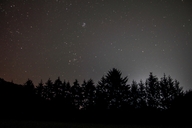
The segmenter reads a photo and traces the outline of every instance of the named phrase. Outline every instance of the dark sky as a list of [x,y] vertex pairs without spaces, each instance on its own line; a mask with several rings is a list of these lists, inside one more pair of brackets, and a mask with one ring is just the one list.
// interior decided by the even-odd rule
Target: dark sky
[[169,75],[174,79],[180,80],[180,85],[187,89],[192,88],[190,80],[192,77],[192,23],[192,0],[1,0],[0,7],[0,77],[8,81],[13,80],[15,83],[22,84],[30,77],[36,85],[42,78],[45,83],[50,78],[54,81],[59,75],[62,80],[73,82],[76,78],[81,82],[82,80],[92,78],[95,83],[112,68],[116,68],[122,71],[123,76],[129,76],[129,84],[133,79],[139,82],[140,79],[145,80],[151,72],[159,78],[164,74]]

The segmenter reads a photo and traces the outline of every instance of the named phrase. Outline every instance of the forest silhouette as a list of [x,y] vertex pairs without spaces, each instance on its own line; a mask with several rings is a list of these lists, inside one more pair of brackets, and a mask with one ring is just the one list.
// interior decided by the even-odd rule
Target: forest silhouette
[[77,79],[71,84],[65,81],[61,81],[59,77],[54,81],[48,79],[44,84],[42,80],[36,87],[29,78],[23,85],[14,84],[13,82],[8,82],[0,78],[0,113],[1,111],[0,117],[3,119],[21,119],[44,120],[50,120],[95,122],[109,122],[116,123],[120,122],[129,123],[180,123],[189,123],[192,112],[191,107],[192,95],[192,91],[184,91],[177,80],[173,80],[170,76],[165,75],[159,79],[154,75],[151,72],[146,80],[138,82],[134,81],[130,84],[128,84],[128,77],[123,77],[121,72],[117,69],[113,68],[104,76],[101,79],[96,85],[91,78],[87,81],[84,80],[80,85]]

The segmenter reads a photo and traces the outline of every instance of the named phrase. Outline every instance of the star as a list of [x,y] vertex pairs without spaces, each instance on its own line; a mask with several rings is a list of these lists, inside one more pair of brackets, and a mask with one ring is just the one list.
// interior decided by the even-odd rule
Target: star
[[85,21],[84,23],[83,21],[82,27],[85,27],[86,25]]

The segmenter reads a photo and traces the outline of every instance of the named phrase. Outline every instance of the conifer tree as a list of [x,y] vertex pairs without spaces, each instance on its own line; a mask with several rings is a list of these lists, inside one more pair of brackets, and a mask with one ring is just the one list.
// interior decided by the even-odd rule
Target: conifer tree
[[44,85],[42,79],[36,88],[36,93],[37,97],[41,99],[42,97],[43,99],[44,89]]
[[94,83],[92,79],[88,80],[86,83],[84,80],[83,87],[84,85],[84,90],[83,88],[84,92],[83,94],[84,102],[84,108],[87,110],[93,110],[95,105],[96,91],[96,87],[95,89]]
[[138,108],[139,106],[138,105],[139,97],[139,93],[138,86],[136,81],[132,81],[131,87],[130,90],[130,105],[134,108]]
[[72,102],[75,108],[78,110],[80,109],[82,105],[82,100],[81,102],[82,97],[81,99],[82,95],[82,91],[81,88],[77,79],[76,78],[75,82],[74,82],[72,87],[71,88],[71,92]]
[[154,109],[158,109],[160,106],[159,107],[160,103],[160,91],[158,78],[151,73],[150,73],[149,77],[146,81],[146,87],[147,99],[147,103],[148,107]]
[[142,80],[138,83],[138,107],[141,108],[145,108],[147,106],[146,103],[146,88]]
[[63,86],[62,82],[59,77],[55,80],[53,87],[53,90],[54,96],[53,96],[55,100],[62,100],[62,84]]
[[106,76],[101,78],[101,80],[98,84],[97,91],[99,92],[96,92],[101,94],[96,96],[99,96],[97,97],[103,96],[103,100],[101,100],[104,104],[102,105],[107,105],[105,109],[111,109],[111,110],[115,109],[115,110],[120,108],[121,106],[122,108],[122,104],[125,100],[123,96],[124,96],[124,90],[127,85],[127,81],[128,81],[127,77],[124,77],[124,79],[121,75],[123,74],[120,71],[114,68],[108,72]]
[[105,77],[102,77],[100,81],[99,81],[97,86],[96,89],[96,108],[99,110],[103,110],[101,111],[106,110],[108,109],[108,107],[109,102],[108,98],[106,81]]
[[180,88],[179,86],[179,82],[177,80],[173,81],[173,80],[170,76],[166,77],[165,73],[164,75],[161,79],[159,83],[160,83],[160,93],[161,99],[160,104],[162,109],[166,109],[165,110],[170,108],[172,104],[172,103],[175,99],[176,98],[184,94],[183,93],[181,86]]
[[44,96],[46,100],[53,100],[54,94],[53,87],[53,83],[51,79],[49,78],[47,82],[45,84],[45,95]]
[[35,93],[35,88],[33,83],[32,80],[28,79],[26,82],[25,84],[24,82],[24,92],[27,97],[25,98],[29,97],[27,98],[32,99],[34,97]]

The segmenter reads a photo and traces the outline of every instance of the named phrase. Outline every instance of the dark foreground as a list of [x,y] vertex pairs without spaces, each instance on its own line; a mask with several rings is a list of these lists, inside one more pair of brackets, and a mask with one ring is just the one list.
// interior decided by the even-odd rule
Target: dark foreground
[[168,124],[170,125],[162,124],[144,124],[146,125],[138,124],[114,124],[96,123],[88,123],[66,122],[46,121],[39,121],[21,120],[0,120],[0,128],[192,128],[188,125],[180,125]]

